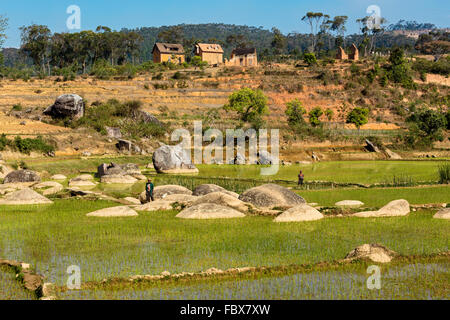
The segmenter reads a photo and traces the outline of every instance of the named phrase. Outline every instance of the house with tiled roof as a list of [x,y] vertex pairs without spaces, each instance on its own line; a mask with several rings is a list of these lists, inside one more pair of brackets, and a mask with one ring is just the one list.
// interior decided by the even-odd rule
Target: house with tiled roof
[[195,50],[194,54],[197,56],[201,57],[202,61],[206,62],[210,65],[219,65],[223,63],[223,59],[224,51],[221,46],[222,45],[216,44],[212,44],[198,43],[197,45],[196,43],[194,50]]
[[185,62],[185,52],[183,46],[180,44],[160,43],[156,43],[153,48],[152,52],[153,56],[153,61],[156,63],[170,62],[176,64],[181,64]]

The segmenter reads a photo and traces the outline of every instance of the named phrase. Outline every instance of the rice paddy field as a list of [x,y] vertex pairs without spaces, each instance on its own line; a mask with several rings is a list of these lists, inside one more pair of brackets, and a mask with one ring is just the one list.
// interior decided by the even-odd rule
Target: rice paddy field
[[[408,216],[385,218],[329,217],[318,221],[278,224],[273,222],[273,217],[250,216],[240,219],[214,220],[184,220],[175,218],[177,211],[153,212],[140,212],[138,217],[105,219],[85,216],[90,212],[119,204],[102,200],[62,199],[55,197],[53,204],[36,206],[0,206],[0,258],[29,262],[48,281],[63,288],[69,276],[67,268],[73,265],[80,266],[83,283],[101,283],[102,279],[125,278],[135,275],[190,272],[200,272],[212,268],[225,269],[243,267],[270,267],[328,263],[342,259],[354,248],[365,243],[380,243],[403,256],[418,258],[383,266],[383,290],[371,291],[366,288],[366,266],[364,262],[329,268],[315,268],[282,273],[239,276],[234,279],[171,282],[151,285],[138,283],[133,286],[99,287],[73,291],[61,290],[57,296],[62,299],[312,299],[450,299],[449,257],[430,258],[450,250],[450,223],[446,220],[432,219],[438,209],[413,211]],[[437,185],[437,166],[443,161],[362,161],[358,162],[336,162],[302,166],[282,167],[277,175],[269,180],[290,187],[307,200],[326,207],[342,200],[362,200],[367,208],[378,208],[393,200],[406,198],[411,204],[450,203],[450,185]],[[156,176],[154,170],[144,169],[149,159],[141,157],[76,160],[70,159],[60,161],[36,159],[27,163],[31,169],[52,174],[62,173],[71,177],[84,172],[95,172],[98,165],[107,162],[131,162],[139,164],[146,175],[153,176],[156,185],[173,184],[183,185],[191,189],[200,184],[214,183],[237,192],[265,183],[268,178],[259,175],[259,168],[255,166],[201,166],[198,176]],[[295,187],[296,174],[301,168],[308,179],[348,183],[385,183],[395,175],[402,175],[419,184],[413,187],[340,187],[313,189],[299,189]],[[11,277],[12,274],[0,269],[0,299],[31,299]],[[114,197],[136,196],[144,190],[144,183],[138,183],[131,186],[107,185],[99,184],[95,189]],[[430,182],[421,186],[421,181]]]
[[381,290],[368,290],[367,285],[367,265],[361,264],[335,268],[331,270],[317,270],[280,276],[244,277],[240,279],[220,281],[216,280],[186,284],[170,283],[151,286],[143,284],[133,286],[133,288],[117,286],[113,288],[96,288],[88,290],[64,291],[58,293],[59,298],[63,299],[80,300],[170,300],[178,299],[189,300],[254,300],[256,296],[258,300],[346,300],[363,299],[367,300],[420,299],[426,300],[433,299],[450,299],[450,288],[448,284],[450,277],[450,264],[448,260],[439,259],[429,263],[409,263],[381,268]]
[[57,200],[54,204],[45,206],[12,207],[2,208],[0,231],[0,255],[12,259],[30,263],[51,282],[63,285],[67,277],[66,270],[69,265],[80,265],[84,281],[98,281],[110,277],[126,277],[137,274],[158,274],[166,270],[172,273],[201,271],[214,267],[221,269],[250,266],[270,266],[312,263],[342,259],[350,250],[363,243],[381,243],[402,255],[424,255],[448,251],[450,243],[450,224],[446,221],[432,219],[433,211],[415,212],[406,217],[378,219],[349,218],[331,218],[313,222],[280,224],[273,223],[272,217],[247,217],[243,219],[203,221],[188,221],[175,218],[176,212],[140,213],[139,217],[108,219],[85,217],[86,213],[102,208],[117,205],[103,201]]
[[[196,178],[220,177],[230,179],[251,179],[261,181],[267,181],[280,180],[289,181],[293,183],[297,182],[297,177],[299,170],[303,170],[306,181],[318,180],[325,181],[331,181],[339,183],[358,183],[362,184],[385,183],[392,183],[395,177],[414,182],[435,182],[439,179],[437,169],[440,164],[448,162],[448,160],[418,160],[414,161],[340,161],[322,162],[303,165],[280,166],[277,174],[273,176],[261,176],[261,167],[254,165],[243,166],[223,165],[198,165],[200,173]],[[121,163],[132,162],[143,166],[152,162],[150,157],[134,157],[99,158],[58,160],[48,159],[33,159],[27,160],[27,165],[32,169],[38,171],[46,171],[53,174],[77,175],[80,171],[95,172],[100,164],[112,162]]]

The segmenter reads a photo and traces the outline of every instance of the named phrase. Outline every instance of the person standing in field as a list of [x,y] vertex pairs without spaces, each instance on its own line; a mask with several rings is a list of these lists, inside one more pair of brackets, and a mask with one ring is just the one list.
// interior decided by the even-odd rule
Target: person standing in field
[[154,201],[153,190],[154,192],[154,185],[151,180],[152,179],[148,179],[148,182],[146,184],[146,188],[145,186],[146,192],[146,199],[147,203],[151,201]]
[[298,185],[303,185],[304,183],[304,175],[302,171],[301,170],[298,176]]

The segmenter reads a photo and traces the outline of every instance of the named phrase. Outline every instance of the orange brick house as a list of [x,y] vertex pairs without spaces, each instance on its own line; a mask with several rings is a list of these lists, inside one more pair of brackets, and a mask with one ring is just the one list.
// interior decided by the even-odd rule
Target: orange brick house
[[223,64],[223,59],[224,51],[220,45],[218,44],[211,44],[199,43],[195,45],[195,50],[194,54],[197,56],[201,57],[202,61],[206,62],[210,65],[218,65]]
[[153,61],[156,63],[170,62],[176,64],[181,64],[185,62],[185,52],[183,46],[180,44],[158,43],[156,43],[153,48],[152,52],[153,56]]

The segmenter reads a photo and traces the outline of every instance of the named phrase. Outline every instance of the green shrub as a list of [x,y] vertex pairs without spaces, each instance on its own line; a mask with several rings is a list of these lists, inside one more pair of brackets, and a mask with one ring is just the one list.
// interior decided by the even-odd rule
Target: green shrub
[[54,146],[51,145],[44,141],[42,137],[40,136],[34,139],[30,138],[28,138],[22,139],[19,135],[18,137],[17,135],[12,144],[13,148],[24,154],[29,154],[33,151],[39,151],[45,153],[47,153],[55,150]]
[[23,110],[23,106],[20,104],[17,104],[13,105],[13,106],[11,110],[14,111],[21,111]]
[[163,79],[163,75],[162,73],[158,73],[158,74],[152,77],[152,80],[161,80]]
[[415,123],[419,130],[423,132],[423,135],[429,137],[432,141],[441,140],[442,138],[442,130],[447,128],[448,125],[447,120],[447,115],[438,111],[435,111],[431,109],[420,109],[407,118],[407,121]]
[[417,58],[414,62],[412,66],[412,69],[418,72],[422,75],[427,73],[438,74],[445,76],[448,76],[450,73],[450,58],[448,55],[447,57],[439,59],[438,61],[430,61],[425,59]]
[[0,151],[4,151],[6,147],[7,146],[9,141],[6,136],[7,135],[3,134],[0,137]]
[[106,60],[100,59],[95,62],[91,70],[91,75],[97,77],[98,79],[107,80],[116,75],[117,73],[116,69],[112,66]]
[[166,128],[160,125],[151,123],[146,123],[140,118],[139,113],[142,107],[142,102],[138,100],[127,101],[122,103],[115,99],[111,99],[104,103],[94,103],[88,108],[86,110],[85,116],[75,121],[70,124],[72,128],[83,127],[92,128],[101,134],[106,135],[106,127],[119,127],[123,135],[131,138],[154,137],[160,137],[166,132]]
[[317,59],[314,53],[305,53],[304,56],[304,62],[308,64],[308,66],[316,65],[317,63]]
[[181,71],[177,71],[172,77],[173,79],[178,80],[183,79],[187,79],[187,75],[184,73],[179,72]]
[[319,107],[315,107],[317,108],[312,109],[309,114],[309,121],[312,126],[315,127],[319,126],[321,123],[320,118],[323,114],[323,112],[321,108]]
[[116,75],[127,79],[133,79],[136,75],[138,71],[138,67],[134,66],[133,64],[127,63],[128,64],[120,65],[115,67],[116,71]]
[[360,74],[361,71],[359,66],[357,64],[353,63],[352,64],[350,67],[350,71],[352,75],[352,76],[356,76]]
[[306,114],[306,110],[303,106],[300,100],[296,99],[286,103],[286,109],[285,114],[286,114],[289,126],[293,128],[297,127],[299,125],[304,125],[305,121],[303,116]]
[[359,130],[361,126],[367,123],[368,123],[369,109],[365,108],[356,107],[348,114],[346,122],[349,123],[354,124],[358,129]]

